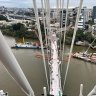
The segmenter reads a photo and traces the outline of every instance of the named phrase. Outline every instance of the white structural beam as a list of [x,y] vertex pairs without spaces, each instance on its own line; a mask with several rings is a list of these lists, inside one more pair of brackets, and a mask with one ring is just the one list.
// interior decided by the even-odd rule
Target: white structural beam
[[58,53],[57,40],[56,33],[52,33],[51,38],[50,36],[51,40],[51,55],[50,68],[50,94],[56,96],[62,96],[60,94],[62,93],[61,88],[61,84],[60,71],[60,62],[58,58]]
[[80,92],[79,96],[83,96],[83,84],[80,84]]
[[47,96],[47,92],[46,87],[43,87],[44,96]]
[[33,91],[29,83],[24,74],[17,61],[11,50],[5,40],[0,30],[0,59],[5,67],[8,71],[10,74],[15,80],[21,88],[26,94],[28,96],[35,96]]

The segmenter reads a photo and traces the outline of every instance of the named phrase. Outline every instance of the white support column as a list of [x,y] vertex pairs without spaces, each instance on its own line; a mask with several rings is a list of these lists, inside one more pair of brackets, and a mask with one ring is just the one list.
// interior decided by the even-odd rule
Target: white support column
[[46,87],[43,87],[44,96],[48,96],[47,95]]
[[83,84],[80,84],[80,92],[79,96],[83,96]]

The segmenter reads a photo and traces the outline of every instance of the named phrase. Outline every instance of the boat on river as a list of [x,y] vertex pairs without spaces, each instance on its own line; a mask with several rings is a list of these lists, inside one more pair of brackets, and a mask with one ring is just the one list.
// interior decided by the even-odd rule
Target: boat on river
[[88,62],[95,63],[96,63],[96,53],[92,53],[88,54],[88,53],[77,52],[72,55],[74,58],[75,58],[83,60]]
[[[21,49],[41,49],[41,46],[39,44],[30,42],[26,42],[24,43],[17,43],[13,46],[10,48]],[[44,48],[45,50],[45,47]]]

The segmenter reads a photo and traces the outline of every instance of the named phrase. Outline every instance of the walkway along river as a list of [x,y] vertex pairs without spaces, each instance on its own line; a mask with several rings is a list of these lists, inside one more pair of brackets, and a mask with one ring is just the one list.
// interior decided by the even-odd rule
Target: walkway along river
[[[84,96],[86,96],[94,86],[96,83],[96,65],[94,64],[93,64],[79,60],[72,58],[71,61],[68,74],[67,81],[65,87],[65,94],[68,96],[78,96],[79,94],[79,88],[81,83],[85,84],[84,85]],[[36,96],[41,96],[41,95],[43,92],[43,87],[46,86],[46,82],[44,70],[43,63],[42,59],[38,58],[36,58],[35,54],[38,52],[40,52],[40,50],[34,50],[30,49],[26,50],[27,49],[23,49],[15,50],[17,49],[12,49],[13,52],[20,65],[29,81],[31,85],[35,92]],[[3,66],[0,61],[0,89],[3,89],[4,91],[9,93],[9,96],[26,96],[21,90],[19,87],[7,72],[4,66]],[[14,38],[4,36],[10,46],[12,46],[15,42]],[[75,46],[73,51],[75,52],[79,51],[83,52],[87,49],[85,47]],[[63,77],[64,77],[66,66],[67,61],[64,58],[65,62],[63,68]],[[70,46],[66,46],[65,50],[67,51],[65,53],[67,54],[69,51]],[[89,52],[96,52],[94,51],[90,49]]]

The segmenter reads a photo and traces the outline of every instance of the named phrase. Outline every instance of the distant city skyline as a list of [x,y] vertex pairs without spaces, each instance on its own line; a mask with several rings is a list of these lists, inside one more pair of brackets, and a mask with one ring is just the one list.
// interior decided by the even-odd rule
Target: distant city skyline
[[[11,7],[25,8],[32,8],[33,7],[32,2],[32,0],[0,0],[0,6]],[[89,8],[93,8],[93,6],[96,6],[96,1],[94,0],[84,0],[83,5],[84,6],[88,7]],[[69,7],[77,7],[79,5],[79,1],[81,0],[69,0],[70,4],[69,2]],[[56,4],[56,0],[50,0],[51,7],[54,8],[55,8]],[[40,9],[41,5],[41,2],[40,1],[42,0],[37,0],[37,5]],[[64,5],[66,8],[66,1],[68,0],[64,0],[65,4]]]

